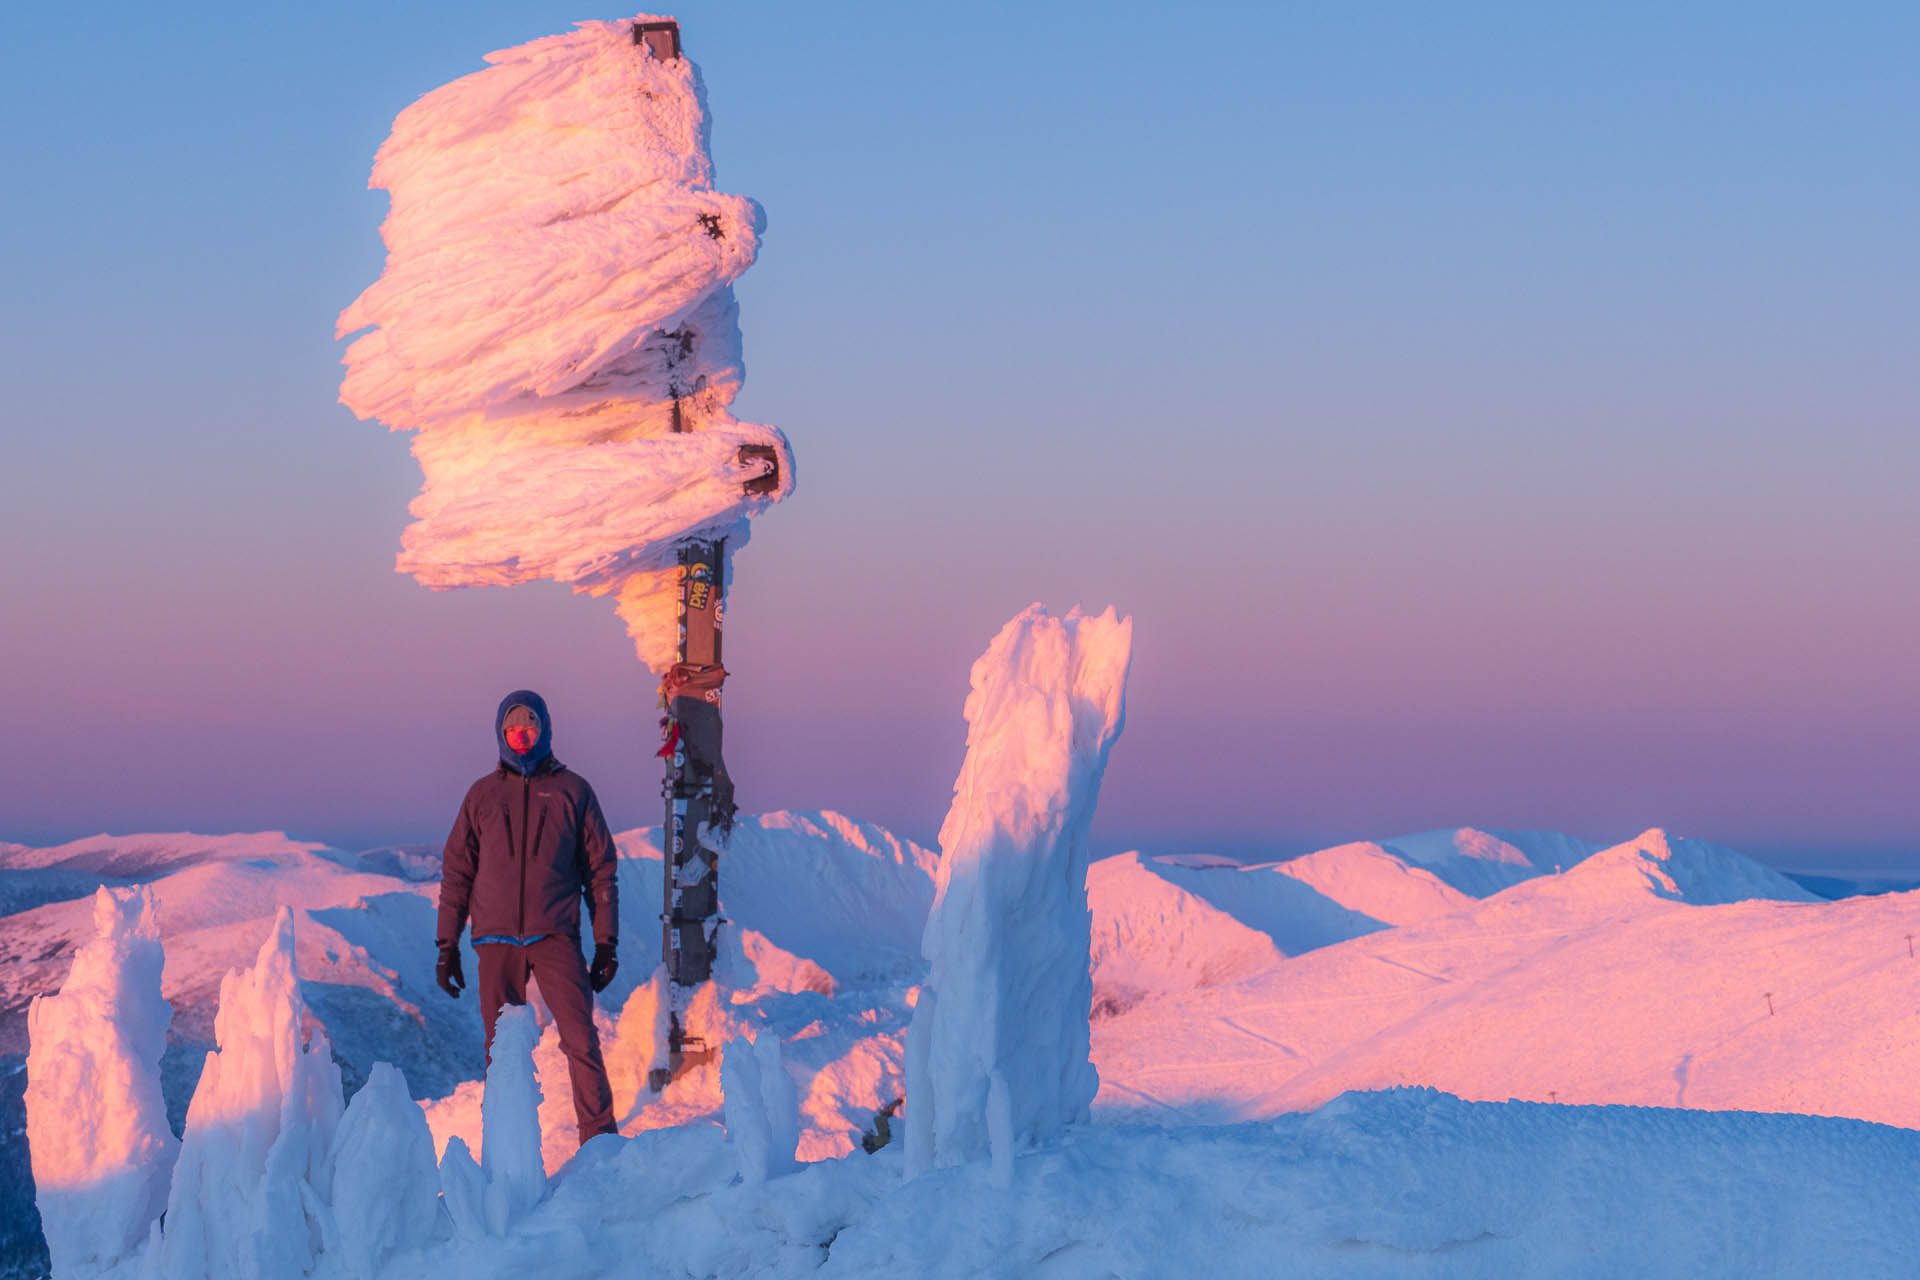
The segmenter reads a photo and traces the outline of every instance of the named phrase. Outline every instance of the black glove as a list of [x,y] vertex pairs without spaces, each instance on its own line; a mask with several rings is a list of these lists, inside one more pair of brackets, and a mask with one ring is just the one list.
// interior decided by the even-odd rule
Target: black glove
[[613,981],[618,969],[615,946],[615,942],[603,942],[596,945],[589,971],[590,985],[595,993],[601,992]]
[[465,985],[461,956],[457,945],[440,944],[435,976],[437,983],[450,997],[458,998]]

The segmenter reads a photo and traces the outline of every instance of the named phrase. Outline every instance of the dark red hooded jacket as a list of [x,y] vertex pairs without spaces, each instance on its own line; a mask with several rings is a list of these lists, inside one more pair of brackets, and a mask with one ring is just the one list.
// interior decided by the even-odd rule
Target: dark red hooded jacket
[[596,943],[614,944],[619,934],[615,845],[591,785],[548,755],[526,777],[502,764],[470,787],[445,846],[436,938],[442,946],[456,941],[470,918],[475,939],[526,939],[555,933],[580,938],[580,904],[585,897]]

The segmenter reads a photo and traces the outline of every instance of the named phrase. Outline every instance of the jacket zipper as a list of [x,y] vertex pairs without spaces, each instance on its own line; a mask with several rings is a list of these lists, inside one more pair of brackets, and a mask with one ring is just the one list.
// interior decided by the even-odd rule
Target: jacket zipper
[[[531,854],[538,851],[546,817],[544,805],[542,811],[533,829],[531,844],[526,861],[530,862]],[[524,886],[522,892],[522,909],[523,913],[522,928],[522,937],[526,936],[524,921]],[[525,862],[523,862],[523,879],[524,873]]]
[[530,807],[530,775],[523,775],[522,845],[520,863],[519,925],[517,937],[523,941],[526,935],[525,918],[525,900],[528,852],[526,840]]

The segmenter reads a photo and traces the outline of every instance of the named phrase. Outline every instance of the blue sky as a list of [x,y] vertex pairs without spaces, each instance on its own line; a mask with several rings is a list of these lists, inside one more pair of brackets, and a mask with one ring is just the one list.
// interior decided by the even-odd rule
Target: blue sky
[[[767,207],[763,256],[740,286],[750,379],[736,409],[789,431],[801,489],[758,527],[731,601],[730,758],[750,808],[834,806],[930,840],[960,757],[966,668],[1001,622],[1028,602],[1119,606],[1137,618],[1130,728],[1116,751],[1097,835],[1104,845],[1275,851],[1464,822],[1623,838],[1654,823],[1802,863],[1865,863],[1919,851],[1920,678],[1911,659],[1920,553],[1914,391],[1916,11],[1901,7],[1352,5],[796,7],[729,2],[678,11],[710,92],[719,183]],[[364,190],[369,163],[397,110],[497,49],[611,13],[536,3],[136,10],[82,22],[45,10],[12,15],[0,89],[8,109],[4,333],[9,377],[0,693],[41,732],[1,748],[0,839],[56,839],[102,830],[280,828],[344,843],[438,838],[464,782],[487,764],[486,716],[504,689],[531,684],[555,702],[560,752],[596,781],[619,825],[652,821],[651,691],[607,606],[544,588],[431,595],[390,571],[417,472],[402,440],[338,407],[333,315],[380,272],[383,196]]]

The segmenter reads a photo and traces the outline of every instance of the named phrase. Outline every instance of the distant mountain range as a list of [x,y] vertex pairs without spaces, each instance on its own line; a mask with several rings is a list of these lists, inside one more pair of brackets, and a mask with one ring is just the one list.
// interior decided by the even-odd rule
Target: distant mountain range
[[[1214,1121],[1261,1118],[1316,1106],[1348,1089],[1427,1084],[1470,1098],[1806,1111],[1920,1126],[1910,1082],[1920,1064],[1910,993],[1920,965],[1907,949],[1920,928],[1920,897],[1883,885],[1779,874],[1734,851],[1654,830],[1609,848],[1555,833],[1458,829],[1334,847],[1289,861],[1244,865],[1199,855],[1119,855],[1092,865],[1094,1052],[1102,1083],[1096,1117]],[[57,989],[92,923],[88,897],[101,885],[151,884],[157,898],[174,1019],[162,1077],[176,1128],[209,1047],[221,976],[250,963],[280,905],[295,908],[297,964],[308,1005],[326,1026],[351,1094],[377,1060],[400,1066],[442,1146],[456,1132],[477,1147],[481,1027],[471,1000],[449,1001],[432,983],[437,851],[404,845],[349,853],[274,833],[100,836],[46,849],[0,843],[0,1122],[0,1221],[19,1225],[0,1244],[0,1263],[34,1243],[20,1119],[26,1007],[33,995]],[[769,814],[742,822],[723,870],[730,1012],[778,1031],[803,1101],[803,1157],[851,1151],[875,1111],[902,1092],[903,1033],[922,968],[918,940],[933,894],[936,854],[871,825],[828,812]],[[717,1115],[718,1090],[691,1085],[658,1100],[636,1093],[639,1067],[621,1064],[621,1011],[657,963],[658,832],[621,834],[622,971],[602,1002],[602,1031],[628,1132]],[[563,1064],[551,1036],[540,1052],[556,1165],[571,1149]]]

